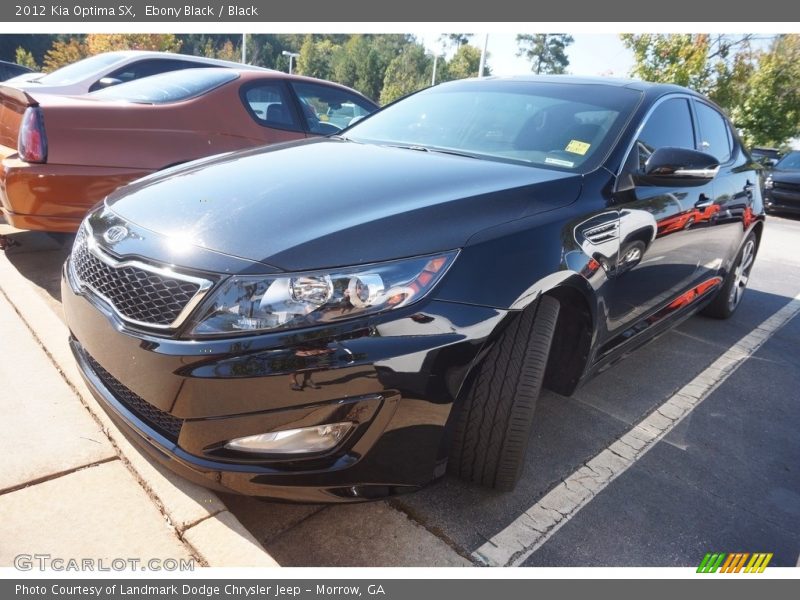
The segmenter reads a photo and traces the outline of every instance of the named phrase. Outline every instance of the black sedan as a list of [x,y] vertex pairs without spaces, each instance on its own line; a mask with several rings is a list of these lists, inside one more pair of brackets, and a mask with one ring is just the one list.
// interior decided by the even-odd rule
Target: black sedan
[[800,214],[800,150],[789,153],[777,162],[765,181],[765,205],[767,210],[771,212],[783,212]]
[[599,370],[697,310],[725,319],[741,302],[763,230],[764,214],[757,169],[725,116],[704,97],[680,87],[639,82],[551,78],[462,80],[431,88],[391,105],[335,136],[222,155],[152,175],[113,193],[84,220],[64,270],[63,299],[75,356],[92,390],[125,432],[171,468],[207,486],[280,499],[337,502],[365,500],[414,490],[447,473],[500,489],[511,489],[520,477],[537,397],[542,386],[567,395]]

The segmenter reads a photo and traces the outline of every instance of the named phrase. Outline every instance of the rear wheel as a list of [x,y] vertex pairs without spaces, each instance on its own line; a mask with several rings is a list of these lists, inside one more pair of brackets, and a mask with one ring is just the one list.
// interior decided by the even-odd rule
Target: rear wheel
[[455,422],[448,466],[450,472],[463,479],[505,491],[513,489],[521,475],[532,424],[536,401],[541,389],[550,348],[558,317],[560,305],[556,299],[543,295],[534,305],[525,310],[503,333],[484,359],[464,398]]
[[733,314],[740,303],[749,282],[750,273],[755,259],[756,249],[756,239],[755,234],[751,232],[746,239],[731,269],[726,276],[721,289],[711,303],[703,309],[702,314],[716,318],[727,319]]

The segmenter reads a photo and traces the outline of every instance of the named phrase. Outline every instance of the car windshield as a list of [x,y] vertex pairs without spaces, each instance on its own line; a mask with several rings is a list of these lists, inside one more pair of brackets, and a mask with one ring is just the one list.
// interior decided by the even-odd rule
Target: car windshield
[[478,158],[526,164],[559,170],[586,172],[598,166],[641,98],[640,92],[619,85],[539,82],[516,80],[507,81],[473,80],[441,85],[411,96],[378,112],[349,129],[345,137],[354,141],[406,147],[418,150],[440,151],[467,155]]
[[125,58],[124,54],[112,52],[96,55],[76,62],[56,70],[44,76],[37,79],[37,83],[48,85],[68,85],[81,80],[112,64],[119,62]]
[[239,74],[234,70],[223,68],[190,68],[151,76],[99,90],[89,95],[94,98],[149,104],[160,104],[185,100],[208,92],[213,89],[238,78]]
[[791,152],[781,159],[775,166],[776,169],[785,170],[800,170],[800,152]]

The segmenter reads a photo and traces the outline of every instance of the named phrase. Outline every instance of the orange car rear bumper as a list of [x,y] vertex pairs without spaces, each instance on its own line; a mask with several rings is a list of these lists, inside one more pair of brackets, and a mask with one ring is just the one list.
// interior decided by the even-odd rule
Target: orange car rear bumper
[[147,170],[112,167],[99,167],[71,165],[35,164],[21,161],[15,151],[5,147],[0,147],[2,166],[0,170],[0,205],[6,221],[15,228],[59,232],[74,232],[89,209],[115,189],[152,172]]

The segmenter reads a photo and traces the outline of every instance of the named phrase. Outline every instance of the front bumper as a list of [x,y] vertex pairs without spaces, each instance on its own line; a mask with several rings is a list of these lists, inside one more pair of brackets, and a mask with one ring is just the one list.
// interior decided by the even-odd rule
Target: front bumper
[[773,188],[766,191],[764,198],[765,210],[779,212],[787,212],[800,214],[800,190],[789,190],[782,188]]
[[[121,429],[157,460],[188,479],[211,488],[292,501],[317,502],[360,501],[414,490],[445,473],[447,452],[447,426],[453,403],[473,361],[508,313],[494,309],[434,301],[378,317],[321,328],[208,341],[178,340],[128,328],[103,302],[75,290],[65,269],[62,285],[62,298],[75,356],[90,389]],[[355,429],[340,445],[327,453],[290,457],[254,457],[224,450],[226,440],[264,432],[343,421],[355,423]]]

